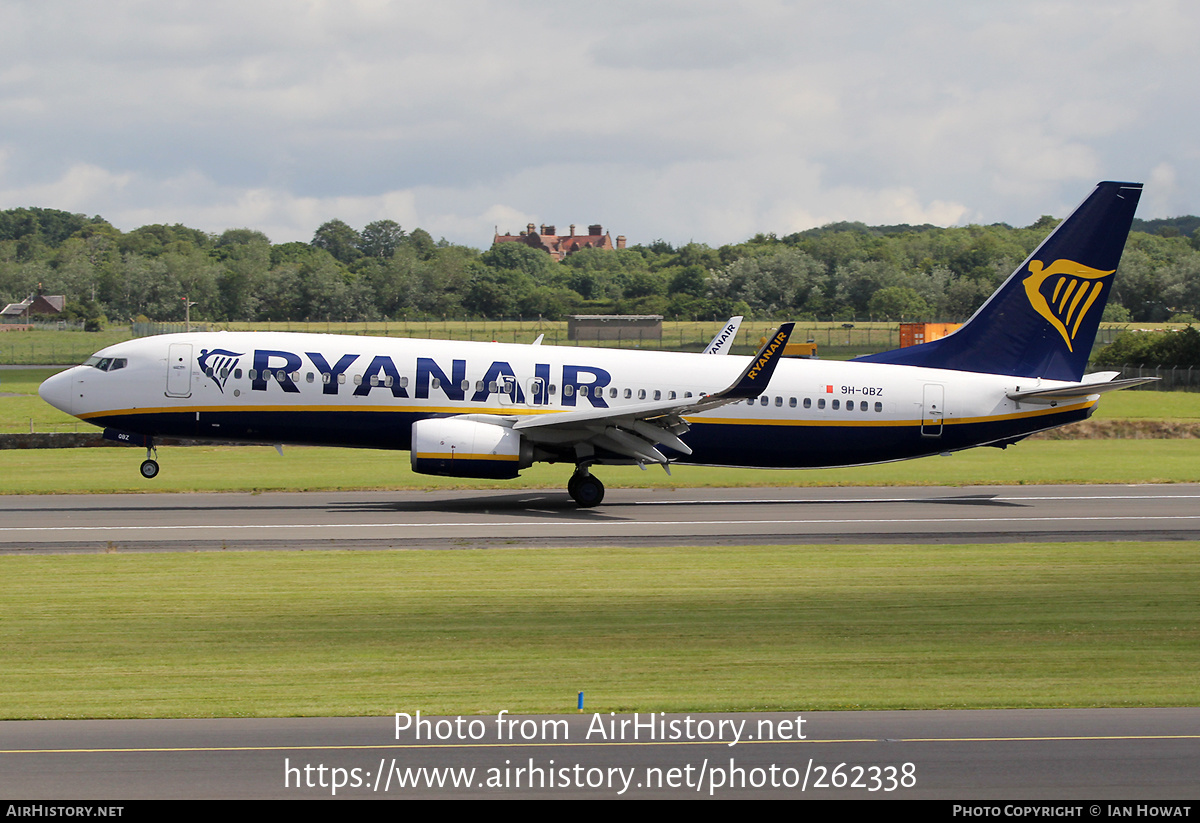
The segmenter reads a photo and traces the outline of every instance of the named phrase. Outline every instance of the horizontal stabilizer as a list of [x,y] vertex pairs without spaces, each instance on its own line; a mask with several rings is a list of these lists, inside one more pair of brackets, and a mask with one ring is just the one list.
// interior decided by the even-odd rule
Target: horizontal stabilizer
[[1134,378],[1096,383],[1081,383],[1055,388],[1008,392],[1007,397],[1018,402],[1053,404],[1064,401],[1080,399],[1112,391],[1120,390],[1157,381],[1157,376],[1148,378]]

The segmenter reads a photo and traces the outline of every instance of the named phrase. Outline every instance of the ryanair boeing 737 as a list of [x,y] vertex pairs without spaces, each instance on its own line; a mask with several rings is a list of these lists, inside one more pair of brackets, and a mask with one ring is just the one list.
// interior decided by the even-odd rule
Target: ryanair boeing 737
[[605,488],[591,470],[598,465],[691,463],[766,468],[849,466],[899,460],[987,445],[1006,446],[1032,433],[1085,419],[1093,413],[1101,393],[1145,381],[1115,380],[1116,372],[1085,375],[1086,364],[1141,192],[1141,184],[1104,182],[1054,231],[959,330],[941,340],[843,362],[781,358],[793,326],[785,323],[752,358],[681,353],[287,333],[226,332],[164,335],[120,343],[45,381],[38,392],[50,405],[105,429],[105,437],[148,449],[140,470],[147,479],[158,475],[155,444],[162,437],[408,450],[416,472],[468,478],[511,478],[537,461],[569,463],[575,467],[566,489],[582,508],[600,504]]

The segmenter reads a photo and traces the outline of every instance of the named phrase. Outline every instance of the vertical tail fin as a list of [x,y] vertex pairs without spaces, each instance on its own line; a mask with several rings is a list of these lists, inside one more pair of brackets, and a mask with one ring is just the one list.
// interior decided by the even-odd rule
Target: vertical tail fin
[[861,361],[1074,381],[1082,378],[1143,186],[1135,183],[1102,182],[1036,249],[958,331],[941,339],[908,348],[856,358]]

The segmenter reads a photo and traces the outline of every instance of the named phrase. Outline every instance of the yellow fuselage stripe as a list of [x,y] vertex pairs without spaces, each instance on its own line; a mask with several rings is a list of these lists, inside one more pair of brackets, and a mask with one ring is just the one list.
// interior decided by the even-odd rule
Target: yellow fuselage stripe
[[[460,414],[468,413],[493,414],[500,416],[527,416],[560,413],[565,409],[493,408],[476,410],[455,407],[393,406],[270,406],[206,406],[134,408],[94,412],[78,415],[82,419],[90,421],[110,416],[194,413],[330,412],[351,413],[389,413]],[[869,420],[848,418],[849,412],[837,412],[848,415],[843,419],[815,419],[727,418],[687,416],[688,422],[697,424],[824,427],[829,426],[878,427],[907,427],[940,422],[947,426],[1030,418],[1089,408],[1096,404],[1095,400],[1072,404],[1004,414],[962,418],[922,418],[894,420]],[[615,417],[620,415],[620,408],[612,408]]]

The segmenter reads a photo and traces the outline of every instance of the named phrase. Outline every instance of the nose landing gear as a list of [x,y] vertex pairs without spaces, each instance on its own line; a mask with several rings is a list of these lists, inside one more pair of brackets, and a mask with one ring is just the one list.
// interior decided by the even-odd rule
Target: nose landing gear
[[160,468],[156,459],[157,455],[156,447],[152,443],[147,446],[146,459],[140,464],[140,472],[142,476],[147,479],[153,479],[159,474]]

